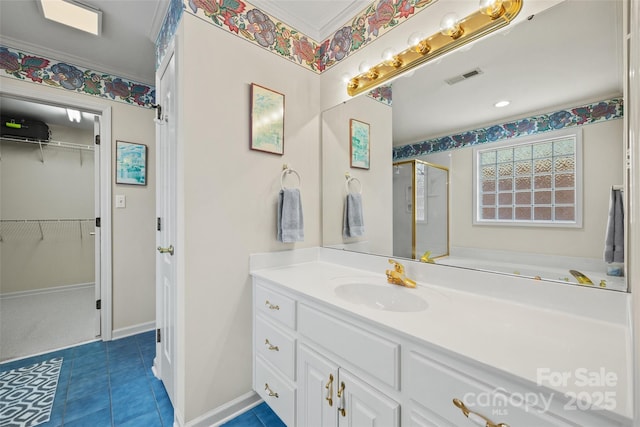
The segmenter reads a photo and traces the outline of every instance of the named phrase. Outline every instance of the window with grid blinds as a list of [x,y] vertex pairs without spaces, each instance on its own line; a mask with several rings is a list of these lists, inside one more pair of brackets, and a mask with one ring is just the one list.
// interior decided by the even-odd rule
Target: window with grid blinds
[[476,150],[476,223],[494,223],[505,224],[579,226],[578,185],[579,156],[577,133],[538,141],[508,145],[503,145],[498,148],[480,149]]

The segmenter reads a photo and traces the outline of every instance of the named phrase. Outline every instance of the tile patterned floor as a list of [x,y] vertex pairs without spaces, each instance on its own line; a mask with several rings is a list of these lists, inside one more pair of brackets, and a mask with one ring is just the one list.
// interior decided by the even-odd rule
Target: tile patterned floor
[[152,330],[146,333],[108,342],[95,342],[37,356],[0,364],[0,371],[10,370],[19,367],[29,365],[60,356],[64,358],[50,420],[39,426],[46,427],[77,426],[106,427],[133,426],[138,427],[173,426],[173,409],[162,383],[154,377],[151,368],[155,354],[155,336]]
[[270,408],[267,404],[263,402],[257,406],[222,425],[221,427],[287,427],[274,412]]
[[[0,372],[30,365],[59,356],[64,358],[50,420],[38,427],[171,427],[173,423],[173,408],[162,383],[154,377],[151,368],[155,354],[155,337],[154,330],[129,337],[108,342],[94,342],[37,356],[0,364]],[[223,424],[224,427],[287,427],[266,404],[263,403]]]

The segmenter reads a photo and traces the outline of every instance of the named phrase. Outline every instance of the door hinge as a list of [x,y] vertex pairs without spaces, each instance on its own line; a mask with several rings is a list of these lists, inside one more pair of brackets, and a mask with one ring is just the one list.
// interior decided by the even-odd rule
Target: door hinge
[[156,331],[156,342],[159,343],[161,342],[161,331],[162,330],[158,329]]
[[159,217],[157,217],[157,231],[161,231],[161,218]]
[[100,135],[95,135],[95,145],[100,145],[101,141],[100,140]]
[[97,217],[95,221],[95,226],[97,227],[101,227],[101,218],[99,217]]
[[96,309],[99,310],[101,309],[101,300],[96,300]]

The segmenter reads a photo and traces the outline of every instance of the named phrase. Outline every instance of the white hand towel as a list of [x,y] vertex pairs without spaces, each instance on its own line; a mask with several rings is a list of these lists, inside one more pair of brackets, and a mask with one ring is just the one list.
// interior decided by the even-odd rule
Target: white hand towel
[[284,189],[280,191],[278,200],[277,213],[277,240],[286,243],[296,242],[304,240],[304,230],[303,215],[300,192],[296,187],[291,189]]
[[346,197],[343,218],[343,237],[358,237],[364,235],[363,207],[361,194],[357,193],[348,193]]

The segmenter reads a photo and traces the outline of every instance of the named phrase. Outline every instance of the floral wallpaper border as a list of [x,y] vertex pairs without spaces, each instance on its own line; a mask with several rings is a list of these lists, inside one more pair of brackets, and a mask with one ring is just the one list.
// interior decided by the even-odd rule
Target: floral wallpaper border
[[160,66],[163,59],[166,54],[168,46],[176,32],[184,11],[184,5],[183,0],[171,0],[164,20],[156,41],[156,71]]
[[4,70],[4,76],[49,86],[86,95],[89,95],[142,107],[151,108],[155,101],[155,87],[90,69],[83,69],[71,64],[20,51],[0,44],[0,70]]
[[[221,28],[317,73],[321,73],[354,52],[408,19],[437,0],[376,0],[342,27],[331,37],[319,43],[248,3],[241,0],[183,0],[187,11]],[[173,16],[170,21],[176,20]],[[329,2],[327,7],[331,7]]]
[[392,107],[392,84],[388,84],[379,87],[370,91],[365,95],[384,104]]
[[586,125],[603,121],[623,118],[623,98],[614,98],[569,109],[556,111],[552,113],[529,117],[514,121],[469,131],[463,133],[437,138],[393,148],[393,161],[455,149],[529,135],[547,132],[572,127]]

